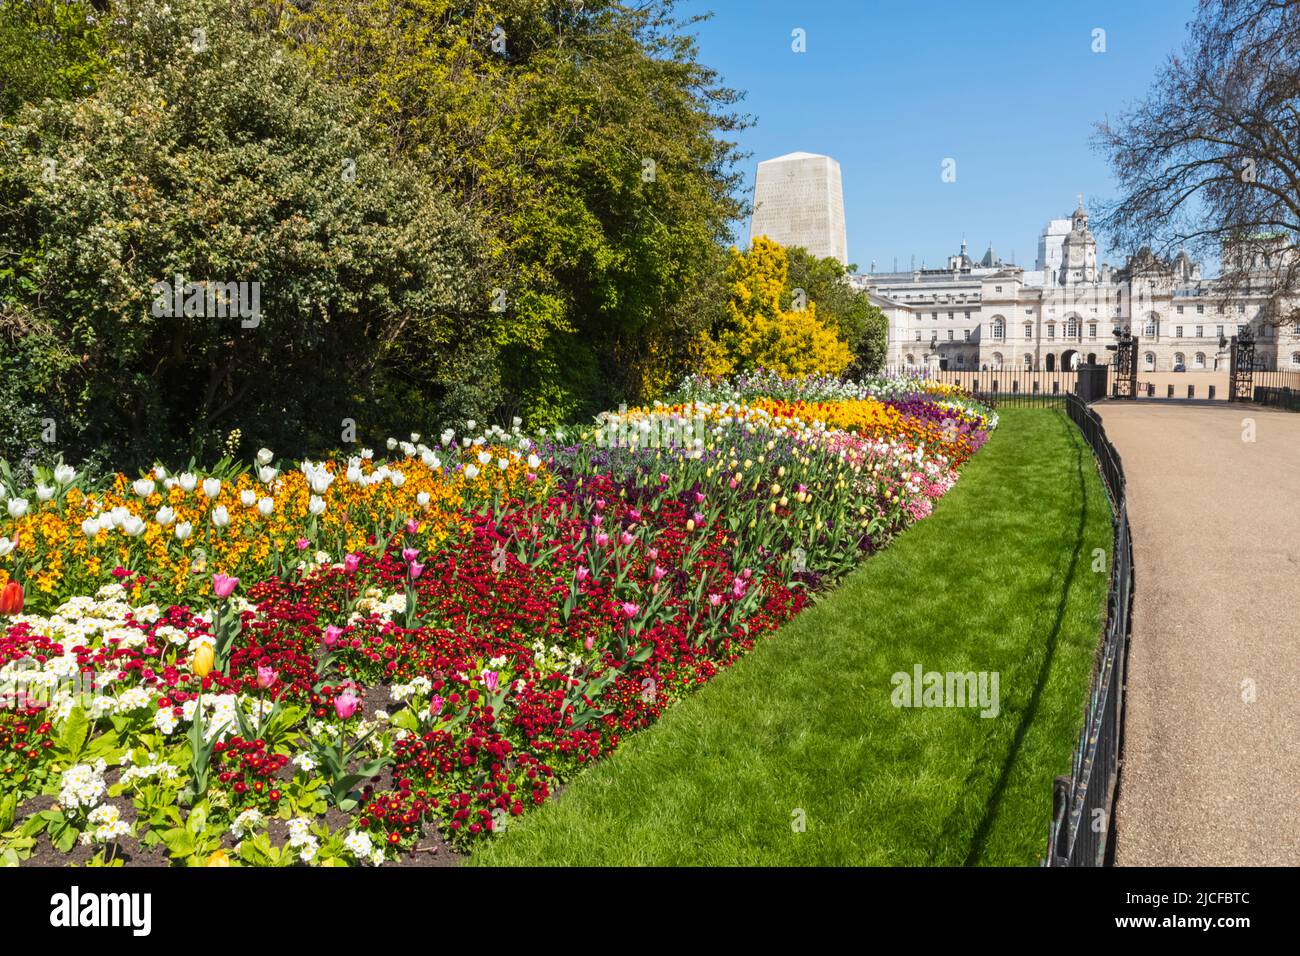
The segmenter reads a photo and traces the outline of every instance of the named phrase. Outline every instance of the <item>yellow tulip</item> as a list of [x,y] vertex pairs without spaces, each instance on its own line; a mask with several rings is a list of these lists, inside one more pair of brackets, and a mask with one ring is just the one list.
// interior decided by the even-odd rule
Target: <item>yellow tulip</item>
[[207,859],[205,866],[210,867],[230,867],[231,863],[224,849],[219,849],[210,855]]
[[203,643],[195,652],[191,663],[192,673],[201,678],[205,677],[212,671],[215,661],[214,653],[211,646]]

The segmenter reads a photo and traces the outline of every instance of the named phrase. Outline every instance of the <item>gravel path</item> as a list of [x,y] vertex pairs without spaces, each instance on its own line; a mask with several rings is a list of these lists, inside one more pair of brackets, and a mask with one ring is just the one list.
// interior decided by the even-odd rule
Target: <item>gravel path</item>
[[[1125,753],[1118,807],[1116,863],[1124,865],[1300,865],[1300,414],[1239,406],[1172,406],[1108,402],[1095,406],[1125,465],[1135,552],[1136,598],[1133,640],[1128,669]],[[1255,441],[1243,441],[1248,419],[1254,422]]]

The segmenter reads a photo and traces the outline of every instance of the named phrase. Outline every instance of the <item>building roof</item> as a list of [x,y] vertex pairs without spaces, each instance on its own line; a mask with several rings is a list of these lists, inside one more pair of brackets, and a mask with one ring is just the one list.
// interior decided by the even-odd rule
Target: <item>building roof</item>
[[823,155],[800,151],[796,151],[774,158],[762,161],[759,165],[787,161],[792,161],[810,159],[830,159],[830,157]]

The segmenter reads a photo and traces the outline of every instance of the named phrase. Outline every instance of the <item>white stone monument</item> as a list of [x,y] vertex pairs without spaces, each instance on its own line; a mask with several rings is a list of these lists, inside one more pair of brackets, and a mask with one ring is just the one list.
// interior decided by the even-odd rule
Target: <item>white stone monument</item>
[[803,152],[795,152],[762,162],[758,166],[754,196],[754,210],[751,222],[751,239],[764,235],[783,246],[801,246],[818,257],[833,257],[847,265],[847,248],[840,165],[830,157]]

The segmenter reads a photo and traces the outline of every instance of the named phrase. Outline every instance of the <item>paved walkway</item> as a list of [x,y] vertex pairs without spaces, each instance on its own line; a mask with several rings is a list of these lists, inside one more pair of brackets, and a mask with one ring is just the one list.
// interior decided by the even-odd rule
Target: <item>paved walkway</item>
[[[1129,663],[1125,748],[1118,813],[1116,862],[1122,865],[1300,865],[1300,414],[1240,406],[1198,407],[1106,402],[1095,406],[1125,465],[1135,552],[1136,598],[1133,640]],[[1255,422],[1255,442],[1243,441],[1244,419]]]

